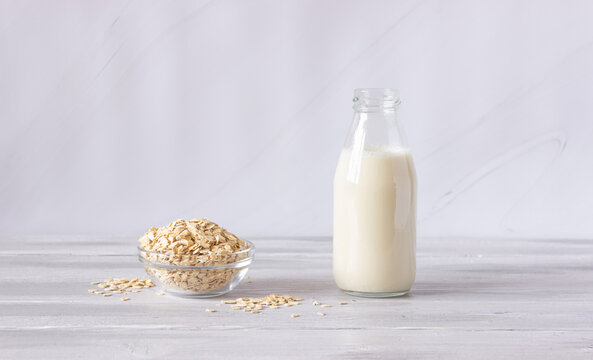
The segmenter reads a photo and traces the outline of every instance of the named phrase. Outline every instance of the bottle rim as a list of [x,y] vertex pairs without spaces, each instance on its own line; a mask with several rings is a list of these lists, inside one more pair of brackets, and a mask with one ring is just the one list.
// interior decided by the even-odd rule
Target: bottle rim
[[354,88],[353,108],[358,111],[395,110],[401,102],[398,90],[393,88]]

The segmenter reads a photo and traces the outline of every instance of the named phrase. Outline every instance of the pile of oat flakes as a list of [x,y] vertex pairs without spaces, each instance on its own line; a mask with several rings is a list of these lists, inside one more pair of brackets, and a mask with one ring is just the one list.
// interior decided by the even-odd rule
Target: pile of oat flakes
[[177,290],[197,292],[205,292],[218,289],[228,284],[235,276],[240,269],[233,268],[219,269],[172,269],[160,267],[159,265],[168,265],[190,267],[218,266],[232,264],[242,260],[248,257],[247,251],[242,250],[249,250],[249,244],[215,223],[205,218],[197,220],[178,220],[159,228],[150,228],[148,232],[139,239],[142,256],[150,262],[144,266],[148,274],[155,277],[166,286]]
[[203,255],[207,257],[215,258],[219,255],[228,255],[235,252],[247,249],[249,245],[240,239],[235,235],[206,218],[202,218],[198,220],[177,220],[163,227],[157,228],[153,227],[139,239],[140,245],[142,249],[162,254],[181,255]]

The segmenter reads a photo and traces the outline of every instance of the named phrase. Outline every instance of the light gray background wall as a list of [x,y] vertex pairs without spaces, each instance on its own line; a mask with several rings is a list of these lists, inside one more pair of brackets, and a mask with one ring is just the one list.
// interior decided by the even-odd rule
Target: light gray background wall
[[419,174],[419,235],[429,236],[593,237],[593,4],[589,1],[171,1],[0,1],[0,235],[70,234],[139,235],[149,227],[182,217],[209,217],[241,235],[331,235],[331,191],[334,166],[351,119],[351,92],[354,87],[398,87],[403,97],[402,115]]

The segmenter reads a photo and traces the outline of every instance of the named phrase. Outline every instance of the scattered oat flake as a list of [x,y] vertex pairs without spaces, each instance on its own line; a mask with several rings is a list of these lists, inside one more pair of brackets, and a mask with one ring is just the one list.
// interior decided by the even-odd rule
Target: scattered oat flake
[[328,308],[333,307],[330,305],[326,304],[322,304],[321,307]]
[[317,312],[317,315],[321,316],[325,316],[326,314],[322,312]]
[[[135,278],[134,279],[116,278],[106,279],[102,282],[95,281],[91,283],[106,291],[110,291],[114,294],[119,294],[123,293],[126,289],[133,288],[145,288],[154,286],[154,284],[151,280],[147,280]],[[139,290],[129,290],[132,292],[139,292]],[[102,294],[104,293],[98,290],[97,294]]]
[[216,310],[212,309],[205,309],[206,312],[210,312],[211,313],[216,312]]
[[165,294],[164,292],[158,292],[155,294],[162,296],[166,295]]
[[90,293],[93,293],[97,290],[93,289],[86,290]]
[[320,305],[320,302],[316,301],[315,301],[311,304],[315,306],[316,306]]
[[292,318],[296,318],[300,316],[299,315],[294,313],[290,315]]
[[258,313],[268,308],[278,309],[282,305],[288,307],[300,304],[295,297],[288,295],[271,294],[261,298],[238,298],[234,300],[221,300],[221,304],[229,304],[233,310],[239,310],[243,309],[244,312]]
[[348,303],[349,302],[343,301],[338,303],[341,305],[347,305]]
[[130,299],[131,298],[123,297],[119,300],[124,301],[129,301]]
[[250,279],[247,280],[248,283],[252,283],[253,281]]
[[113,296],[111,294],[107,293],[102,295],[105,297],[108,297]]

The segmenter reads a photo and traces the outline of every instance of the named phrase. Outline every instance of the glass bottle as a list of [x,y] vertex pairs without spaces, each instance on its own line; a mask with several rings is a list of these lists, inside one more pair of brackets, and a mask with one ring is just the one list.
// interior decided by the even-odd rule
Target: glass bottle
[[355,89],[353,99],[354,119],[339,159],[334,178],[333,272],[336,285],[348,294],[371,297],[383,297],[400,296],[408,293],[415,279],[416,211],[416,175],[412,158],[396,113],[400,102],[397,89]]

